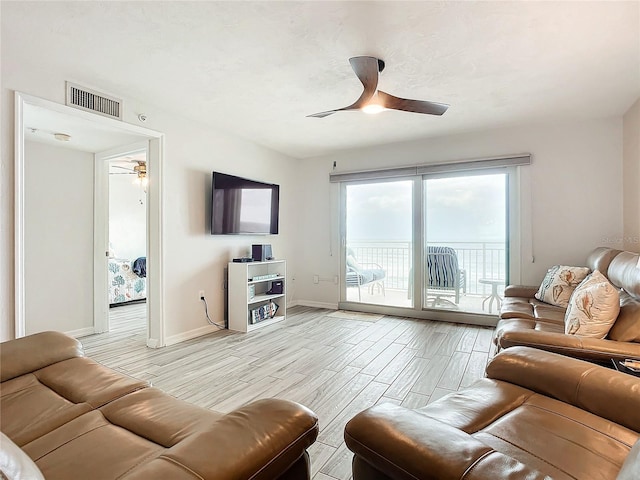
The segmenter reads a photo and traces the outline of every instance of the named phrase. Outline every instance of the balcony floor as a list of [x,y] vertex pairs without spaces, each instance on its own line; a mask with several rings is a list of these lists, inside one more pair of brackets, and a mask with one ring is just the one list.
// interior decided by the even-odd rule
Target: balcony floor
[[[497,315],[499,310],[498,301],[494,299],[489,312],[490,302],[490,294],[485,295],[469,294],[461,294],[458,304],[454,304],[455,298],[452,294],[446,292],[438,297],[434,294],[429,294],[427,298],[428,302],[427,308],[436,308],[444,310],[481,314],[486,314]],[[385,288],[383,293],[381,288],[375,285],[374,287],[364,286],[360,288],[360,300],[358,294],[358,289],[354,287],[347,289],[347,301],[351,302],[369,304],[388,306],[407,307],[413,307],[413,301],[408,296],[407,290]]]

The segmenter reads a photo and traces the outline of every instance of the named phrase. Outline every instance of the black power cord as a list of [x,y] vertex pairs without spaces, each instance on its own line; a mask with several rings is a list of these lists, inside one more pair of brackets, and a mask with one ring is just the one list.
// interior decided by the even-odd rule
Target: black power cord
[[221,325],[212,321],[209,316],[208,311],[208,307],[207,302],[204,296],[201,296],[201,300],[202,300],[205,306],[205,313],[208,323],[215,326],[220,329],[225,329],[226,327],[225,325]]

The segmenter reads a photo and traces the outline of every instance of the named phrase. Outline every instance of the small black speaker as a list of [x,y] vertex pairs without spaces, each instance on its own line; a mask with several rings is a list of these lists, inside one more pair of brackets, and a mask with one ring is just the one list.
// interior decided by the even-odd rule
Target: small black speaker
[[264,261],[273,259],[272,253],[272,249],[270,244],[261,244],[257,245],[255,243],[252,247],[252,257],[254,261]]

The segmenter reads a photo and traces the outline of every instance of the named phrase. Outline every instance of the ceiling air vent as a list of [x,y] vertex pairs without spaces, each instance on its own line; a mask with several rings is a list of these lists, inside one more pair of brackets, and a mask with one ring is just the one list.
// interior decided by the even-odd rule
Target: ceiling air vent
[[66,105],[112,118],[122,120],[122,100],[104,94],[66,81]]

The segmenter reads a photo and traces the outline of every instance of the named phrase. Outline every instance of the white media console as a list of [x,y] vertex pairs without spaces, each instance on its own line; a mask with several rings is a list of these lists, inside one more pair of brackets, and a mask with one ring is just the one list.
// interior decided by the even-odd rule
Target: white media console
[[[286,263],[283,259],[260,262],[229,262],[228,267],[228,307],[229,319],[228,326],[231,331],[246,332],[284,320],[286,316]],[[282,293],[268,293],[274,286],[274,282],[282,282]],[[272,316],[273,303],[277,305],[277,311]]]

